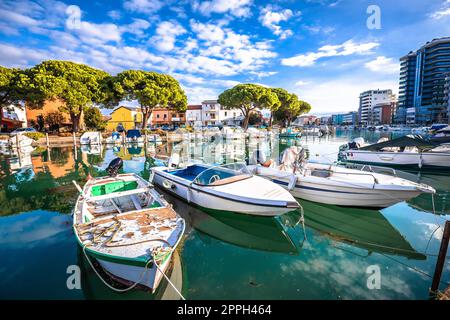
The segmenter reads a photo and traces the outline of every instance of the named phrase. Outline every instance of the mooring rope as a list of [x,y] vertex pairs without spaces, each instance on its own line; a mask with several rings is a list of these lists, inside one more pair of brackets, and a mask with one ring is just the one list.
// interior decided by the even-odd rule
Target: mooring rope
[[83,245],[83,252],[89,264],[99,278],[107,287],[116,292],[120,293],[124,293],[129,291],[136,287],[141,281],[146,273],[148,269],[148,265],[153,261],[153,258],[151,258],[147,261],[141,274],[138,281],[137,281],[133,284],[125,289],[121,289],[115,288],[108,283],[107,282],[98,272],[88,256],[87,252],[86,254],[86,249],[87,245]]

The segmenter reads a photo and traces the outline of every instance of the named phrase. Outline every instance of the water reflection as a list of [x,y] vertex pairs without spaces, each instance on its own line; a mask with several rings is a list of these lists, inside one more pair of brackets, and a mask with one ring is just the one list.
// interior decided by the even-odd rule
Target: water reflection
[[[307,241],[303,242],[303,230],[298,223],[299,211],[270,219],[201,211],[166,195],[191,226],[179,251],[179,261],[171,272],[187,299],[253,299],[275,299],[404,298],[427,298],[432,274],[442,232],[437,225],[449,217],[450,176],[441,172],[397,172],[400,176],[404,174],[411,180],[432,185],[437,191],[434,208],[430,196],[424,195],[379,211],[334,207],[301,201],[305,211]],[[307,149],[310,161],[335,162],[339,145],[363,133],[348,130],[332,136],[274,140],[230,141],[220,140],[180,143],[114,146],[104,146],[100,149],[67,147],[59,148],[37,148],[27,153],[0,155],[0,254],[4,257],[1,268],[0,297],[37,298],[164,299],[171,290],[166,282],[154,298],[142,291],[134,291],[124,295],[115,294],[105,287],[89,268],[83,268],[83,291],[70,291],[65,286],[67,265],[84,263],[77,253],[77,246],[71,230],[70,215],[77,193],[71,182],[75,180],[82,185],[88,176],[104,175],[108,163],[117,156],[124,157],[124,171],[137,173],[147,179],[154,162],[153,157],[166,160],[173,151],[181,151],[186,159],[215,163],[246,161],[255,150],[262,150],[266,156],[276,159],[279,152],[292,145],[301,145]],[[366,290],[366,267],[374,264],[380,265],[383,275],[382,290]],[[392,133],[365,132],[365,140],[372,142]],[[450,264],[446,264],[442,280],[449,282]]]
[[[184,217],[187,223],[187,228],[192,227],[201,232],[211,237],[240,247],[275,252],[279,252],[299,254],[300,244],[289,234],[289,227],[293,228],[298,224],[300,217],[300,213],[296,212],[290,215],[290,219],[281,220],[271,217],[265,217],[236,214],[214,210],[208,210],[202,209],[192,206],[170,194],[164,192],[164,197],[173,205],[175,210]],[[293,220],[297,220],[294,225]]]
[[305,221],[306,225],[325,234],[338,241],[349,243],[357,247],[367,250],[368,255],[374,252],[393,254],[403,256],[409,259],[422,260],[426,259],[426,256],[416,251],[404,237],[391,224],[383,215],[380,211],[358,208],[346,208],[344,209],[330,205],[324,205],[307,201],[300,201],[305,211]]

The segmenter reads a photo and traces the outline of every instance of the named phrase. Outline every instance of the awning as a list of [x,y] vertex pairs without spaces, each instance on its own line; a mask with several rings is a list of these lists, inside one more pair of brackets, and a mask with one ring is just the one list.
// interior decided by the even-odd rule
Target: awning
[[359,150],[378,151],[384,148],[391,147],[400,147],[398,148],[407,147],[416,147],[421,150],[427,150],[432,149],[438,146],[439,144],[430,141],[423,138],[419,135],[408,135],[396,139],[390,140],[383,142],[370,145],[359,148]]

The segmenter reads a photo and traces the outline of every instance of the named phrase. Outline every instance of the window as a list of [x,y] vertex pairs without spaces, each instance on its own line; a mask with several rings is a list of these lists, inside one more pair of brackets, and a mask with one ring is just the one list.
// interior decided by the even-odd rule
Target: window
[[227,116],[227,112],[225,110],[224,114],[225,118]]
[[157,113],[156,118],[158,118],[159,120],[160,116],[159,113],[158,115]]
[[167,114],[164,114],[163,118],[166,119],[167,118]]

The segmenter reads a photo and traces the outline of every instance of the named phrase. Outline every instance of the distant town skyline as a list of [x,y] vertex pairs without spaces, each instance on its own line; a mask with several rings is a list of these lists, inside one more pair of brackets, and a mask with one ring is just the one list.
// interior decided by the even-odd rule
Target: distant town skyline
[[[319,115],[358,110],[360,92],[375,89],[390,89],[398,96],[399,76],[399,58],[437,37],[450,36],[450,0],[408,1],[376,1],[318,0],[296,1],[290,0],[273,2],[244,0],[177,1],[141,0],[111,1],[81,1],[29,0],[15,1],[5,0],[0,3],[0,64],[9,67],[28,67],[47,59],[62,59],[85,63],[114,74],[125,69],[141,69],[169,73],[180,81],[187,94],[189,104],[197,104],[206,99],[215,99],[225,89],[240,83],[251,82],[269,86],[282,87],[297,94],[313,106],[312,113]],[[373,14],[369,7],[375,4],[379,10],[380,26],[372,28],[366,24]]]

